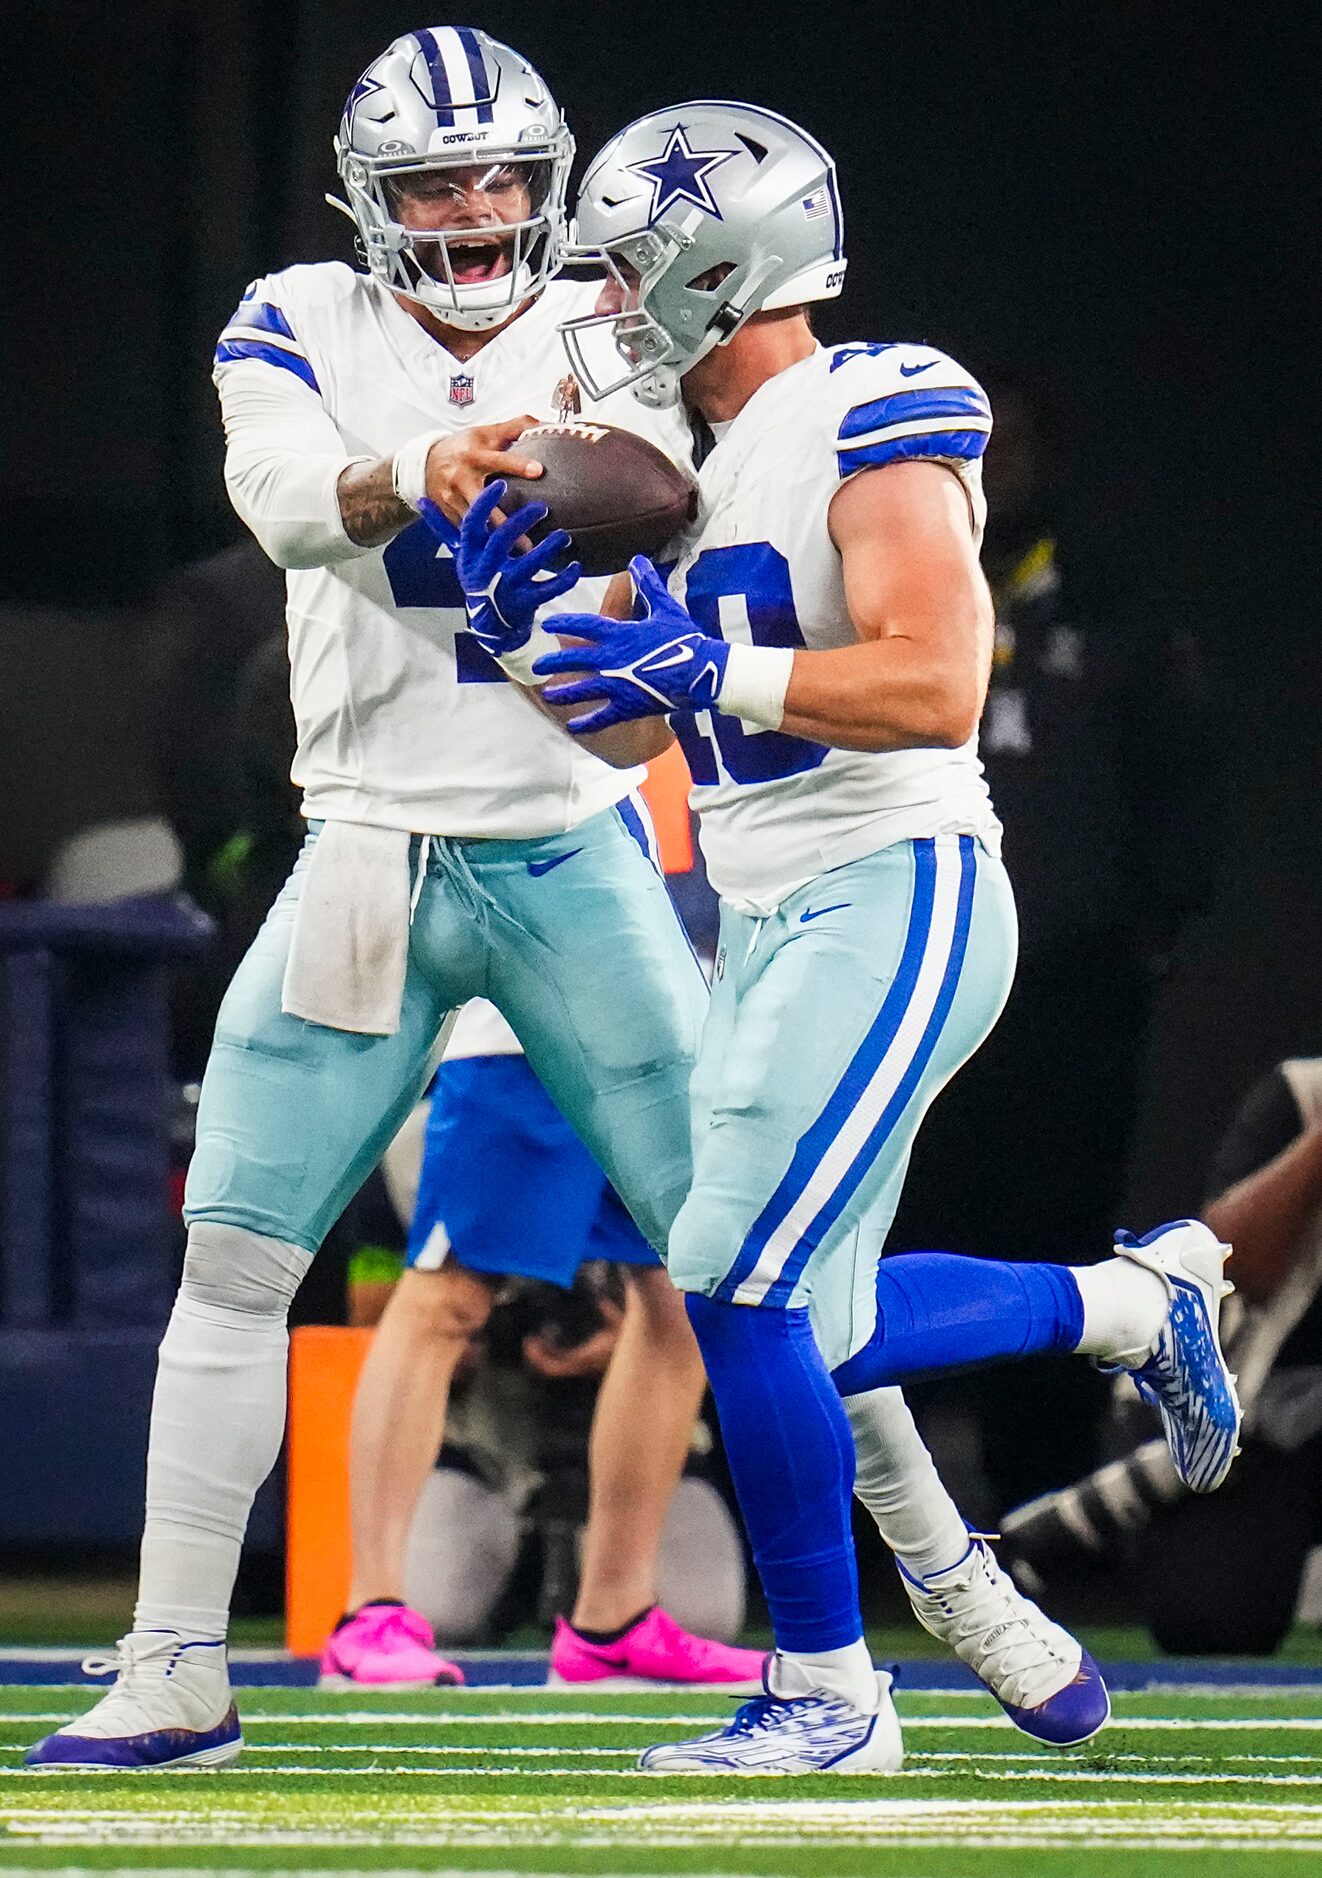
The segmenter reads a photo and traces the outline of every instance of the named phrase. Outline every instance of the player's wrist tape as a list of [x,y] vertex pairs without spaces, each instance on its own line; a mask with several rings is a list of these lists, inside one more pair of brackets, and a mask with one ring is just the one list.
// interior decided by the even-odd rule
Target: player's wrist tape
[[779,729],[784,719],[786,694],[794,659],[794,649],[732,644],[729,651],[717,701],[720,711],[762,728]]
[[426,468],[428,456],[433,445],[448,434],[442,430],[433,430],[411,439],[396,452],[392,461],[391,477],[393,491],[397,498],[416,513],[421,513],[421,502],[426,493]]
[[517,683],[526,687],[537,688],[554,681],[550,678],[535,674],[532,668],[537,659],[560,649],[560,639],[535,622],[525,643],[514,651],[497,655],[496,661],[504,672]]

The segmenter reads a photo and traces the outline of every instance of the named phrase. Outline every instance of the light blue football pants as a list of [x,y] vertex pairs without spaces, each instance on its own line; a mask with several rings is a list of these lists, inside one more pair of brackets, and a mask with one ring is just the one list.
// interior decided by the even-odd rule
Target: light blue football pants
[[809,1306],[818,1345],[832,1370],[867,1344],[876,1326],[876,1273],[919,1125],[932,1099],[992,1029],[1008,994],[1016,959],[1017,929],[1011,889],[1003,865],[970,836],[951,835],[899,843],[816,878],[764,920],[723,909],[716,979],[693,1082],[693,1184],[670,1236],[669,1269],[678,1288],[728,1302],[769,1307]]
[[543,1085],[612,1181],[646,1237],[660,1250],[689,1184],[688,1083],[707,1004],[706,984],[647,847],[647,831],[628,800],[564,834],[523,841],[433,839],[412,924],[400,1029],[389,1037],[344,1033],[282,1012],[283,979],[306,862],[314,832],[224,998],[201,1094],[196,1146],[187,1181],[185,1218],[237,1225],[314,1251],[419,1098],[432,1068],[437,1037],[448,1013],[475,995],[489,998],[510,1021]]

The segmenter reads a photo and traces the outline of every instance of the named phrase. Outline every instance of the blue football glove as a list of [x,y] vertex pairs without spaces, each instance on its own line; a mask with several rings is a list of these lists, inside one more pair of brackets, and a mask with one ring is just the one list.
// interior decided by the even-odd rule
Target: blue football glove
[[532,670],[538,679],[555,674],[587,673],[575,682],[545,687],[543,694],[548,703],[563,705],[597,702],[600,708],[570,720],[567,727],[576,734],[586,734],[645,717],[710,710],[716,706],[730,653],[728,643],[701,633],[684,607],[670,595],[661,576],[647,557],[637,556],[629,564],[641,617],[623,622],[592,614],[564,614],[556,617],[557,632],[590,642],[537,657]]
[[531,657],[549,641],[544,637],[533,640],[535,615],[540,606],[570,590],[581,576],[580,563],[573,561],[556,573],[549,565],[570,546],[570,535],[557,529],[525,553],[516,552],[515,543],[549,513],[544,503],[529,504],[498,526],[491,527],[491,517],[506,492],[507,483],[500,479],[488,485],[469,506],[457,534],[443,512],[425,497],[419,507],[432,532],[455,549],[455,567],[464,595],[469,627],[484,649],[521,683],[532,683]]

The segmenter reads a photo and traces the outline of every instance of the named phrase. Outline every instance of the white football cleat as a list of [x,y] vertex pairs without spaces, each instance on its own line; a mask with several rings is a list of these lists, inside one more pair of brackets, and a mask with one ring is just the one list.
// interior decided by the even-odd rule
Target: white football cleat
[[837,1694],[823,1690],[788,1697],[768,1693],[742,1704],[726,1727],[687,1742],[654,1746],[640,1755],[639,1768],[660,1773],[693,1772],[758,1775],[897,1773],[904,1764],[901,1727],[891,1698],[892,1676],[878,1671],[876,1707],[865,1713]]
[[236,1760],[244,1743],[230,1689],[224,1643],[195,1641],[173,1631],[133,1632],[119,1641],[114,1659],[88,1658],[83,1667],[88,1674],[118,1673],[112,1689],[87,1713],[35,1744],[24,1760],[28,1768],[53,1771],[125,1771],[182,1767],[222,1767]]
[[1069,1633],[1051,1621],[1013,1585],[981,1535],[971,1535],[968,1553],[953,1566],[918,1580],[896,1561],[915,1616],[929,1633],[945,1642],[990,1691],[1016,1725],[1033,1738],[1058,1747],[1076,1746],[1098,1732],[1110,1717],[1109,1695],[1097,1664]]
[[1153,1350],[1138,1362],[1098,1366],[1125,1369],[1142,1399],[1159,1411],[1173,1462],[1182,1480],[1193,1492],[1209,1493],[1221,1485],[1237,1452],[1242,1415],[1232,1376],[1219,1344],[1219,1304],[1234,1288],[1223,1276],[1229,1250],[1202,1221],[1183,1220],[1158,1228],[1139,1240],[1124,1232],[1117,1235],[1115,1254],[1139,1264],[1164,1280],[1171,1300],[1169,1314]]

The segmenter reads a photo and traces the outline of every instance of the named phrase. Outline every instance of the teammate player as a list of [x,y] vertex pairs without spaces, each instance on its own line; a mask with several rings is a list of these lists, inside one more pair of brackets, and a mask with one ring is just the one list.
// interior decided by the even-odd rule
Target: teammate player
[[632,563],[640,619],[567,615],[555,624],[590,643],[540,657],[539,675],[586,674],[547,689],[581,735],[671,713],[690,761],[709,872],[724,902],[713,1000],[694,1080],[694,1181],[669,1240],[670,1274],[686,1293],[776,1632],[766,1694],[711,1737],[648,1751],[643,1766],[768,1772],[895,1767],[901,1749],[886,1678],[875,1675],[862,1635],[848,1516],[854,1460],[845,1402],[909,1373],[1051,1349],[1079,1350],[1126,1369],[1161,1411],[1177,1467],[1198,1491],[1219,1485],[1235,1451],[1239,1408],[1216,1341],[1225,1247],[1196,1221],[1164,1228],[1097,1267],[1020,1266],[927,1253],[880,1261],[914,1133],[929,1102],[995,1023],[1012,978],[1016,939],[1013,903],[975,748],[993,621],[977,557],[984,515],[979,465],[992,421],[982,390],[954,361],[927,344],[816,345],[804,304],[838,294],[845,267],[834,164],[808,135],[772,113],[734,104],[693,103],[647,116],[614,139],[589,168],[577,214],[582,249],[609,269],[596,314],[566,325],[575,373],[598,397],[627,386],[652,409],[684,396],[718,440],[701,473],[702,505],[667,583],[646,560]]

